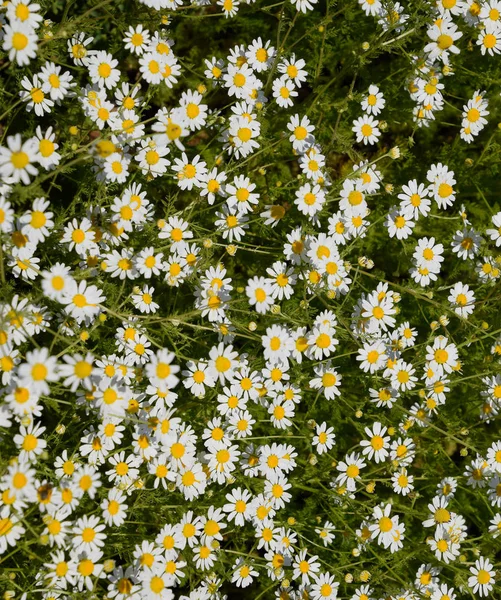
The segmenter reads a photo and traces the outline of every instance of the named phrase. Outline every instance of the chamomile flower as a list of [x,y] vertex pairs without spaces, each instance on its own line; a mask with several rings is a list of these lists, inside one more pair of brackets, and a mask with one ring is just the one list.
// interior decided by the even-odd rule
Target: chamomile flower
[[87,46],[91,44],[94,38],[88,36],[83,32],[79,32],[72,36],[67,43],[68,52],[74,63],[79,66],[86,66],[89,64],[89,60],[92,55],[96,54],[96,51],[88,50]]
[[245,291],[250,305],[254,307],[257,313],[264,314],[270,309],[274,302],[272,292],[272,288],[268,281],[263,277],[254,277],[248,281]]
[[431,166],[427,173],[427,179],[430,183],[430,191],[433,195],[436,202],[439,208],[446,208],[453,205],[455,198],[455,193],[454,186],[456,182],[453,171],[450,171],[446,165],[442,165],[442,163],[439,163]]
[[32,138],[23,142],[20,134],[7,137],[7,147],[0,146],[0,176],[5,179],[9,179],[14,183],[21,181],[27,186],[30,182],[30,176],[37,176],[38,170],[33,164],[38,161],[38,144],[36,138]]
[[31,81],[28,77],[24,77],[21,81],[21,85],[25,89],[20,92],[21,99],[26,103],[26,108],[29,113],[32,109],[38,117],[42,116],[46,113],[50,113],[55,103],[47,96],[43,90],[43,85],[38,75],[34,75]]
[[479,251],[483,239],[471,226],[455,233],[451,243],[452,251],[464,260],[473,259]]
[[341,394],[339,387],[341,384],[342,377],[331,364],[328,360],[326,363],[314,367],[314,371],[317,376],[309,382],[310,388],[322,390],[325,397],[330,401]]
[[481,31],[477,39],[477,46],[479,44],[482,55],[488,54],[491,56],[501,53],[501,29],[498,22],[493,22],[487,21],[485,24],[485,28]]
[[289,140],[292,144],[294,150],[300,153],[304,152],[316,142],[313,134],[315,127],[310,122],[307,116],[300,117],[297,113],[291,117],[287,125],[288,129],[291,133]]
[[273,85],[273,96],[277,104],[281,108],[288,108],[294,105],[293,97],[297,97],[298,93],[295,88],[294,82],[285,75],[274,80]]
[[308,584],[316,575],[320,570],[320,564],[317,560],[318,556],[314,555],[307,558],[307,551],[304,547],[296,556],[292,565],[293,569],[292,579],[296,579],[300,578],[302,584]]
[[16,61],[19,66],[29,65],[31,59],[35,59],[38,47],[37,43],[38,37],[32,25],[28,22],[23,22],[16,20],[8,24],[3,25],[2,30],[3,35],[2,38],[3,42],[2,49],[8,53],[10,61]]
[[415,226],[415,222],[413,219],[413,215],[414,211],[405,208],[401,205],[400,207],[393,206],[387,216],[385,224],[388,230],[389,237],[391,238],[395,237],[400,240],[407,239],[412,233],[412,231]]
[[144,53],[150,42],[150,33],[141,23],[135,27],[130,26],[123,40],[126,49],[137,55],[141,55]]
[[173,171],[177,174],[178,184],[179,187],[184,190],[191,190],[194,186],[200,189],[203,185],[204,178],[207,172],[206,163],[202,161],[200,155],[197,155],[190,161],[184,151],[182,154],[182,159],[175,158],[174,160]]
[[457,282],[452,288],[448,297],[448,299],[455,313],[461,317],[466,318],[472,313],[475,307],[475,296],[472,290],[470,290],[468,285]]
[[425,217],[429,214],[431,207],[431,202],[428,197],[428,188],[422,183],[418,184],[414,178],[405,185],[402,186],[402,193],[397,196],[401,201],[401,210],[405,212],[411,212],[413,219],[416,220],[421,216]]
[[88,285],[86,280],[82,280],[78,283],[71,281],[67,291],[61,299],[61,303],[65,305],[65,312],[72,317],[79,323],[83,323],[90,324],[101,311],[101,305],[106,299],[100,290],[94,285]]
[[285,58],[279,62],[277,67],[278,71],[292,79],[297,87],[301,87],[302,83],[306,81],[308,73],[304,68],[306,64],[305,60],[301,58],[296,58],[294,52],[289,58]]
[[20,517],[14,513],[11,513],[9,506],[5,505],[0,510],[0,523],[2,523],[2,530],[0,536],[0,555],[4,554],[7,550],[9,546],[15,546],[18,540],[22,537],[25,532],[25,530],[20,521]]
[[322,324],[313,328],[307,339],[308,345],[308,354],[316,360],[320,360],[324,357],[328,358],[334,351],[339,342],[335,336],[335,330],[328,324]]
[[236,176],[231,184],[226,184],[225,189],[225,194],[227,195],[226,202],[231,209],[236,209],[240,214],[245,214],[253,210],[254,206],[259,203],[259,194],[254,192],[256,188],[256,184],[252,183],[248,177],[242,176]]
[[312,440],[312,444],[315,448],[319,455],[329,451],[335,444],[335,436],[333,427],[327,427],[327,424],[325,422],[316,425],[315,434]]
[[363,448],[362,454],[370,460],[374,459],[376,463],[383,462],[385,461],[389,454],[389,445],[390,437],[385,435],[388,429],[378,422],[375,422],[372,428],[366,427],[365,432],[369,439],[360,441],[360,444]]
[[356,453],[352,453],[346,456],[342,459],[335,468],[341,473],[336,477],[336,481],[341,485],[345,485],[349,491],[355,491],[356,485],[360,478],[360,472],[366,465],[362,457]]
[[478,593],[479,597],[488,596],[494,585],[494,580],[496,573],[493,568],[492,564],[488,558],[481,557],[476,560],[474,566],[470,567],[470,571],[472,574],[468,579],[468,586],[473,589],[473,593]]
[[102,88],[111,89],[117,85],[120,77],[120,70],[116,68],[118,64],[118,60],[114,59],[112,55],[105,51],[97,51],[96,53],[89,57],[87,64],[91,81]]
[[170,151],[168,147],[158,144],[152,139],[146,138],[141,141],[141,147],[135,158],[143,174],[149,178],[155,178],[164,174],[170,164],[170,160],[166,158]]
[[326,200],[325,193],[318,184],[312,186],[309,182],[302,186],[301,186],[296,193],[296,197],[294,201],[299,211],[310,219],[316,215],[321,209]]
[[196,363],[192,361],[187,361],[187,370],[181,372],[184,377],[183,384],[186,389],[190,390],[192,394],[198,397],[204,397],[206,390],[206,386],[210,388],[215,387],[215,380],[213,377],[213,373],[208,368],[208,364],[201,362]]
[[204,126],[207,118],[207,114],[208,106],[202,103],[203,95],[196,91],[188,90],[182,94],[179,103],[182,110],[184,111],[183,116],[190,130],[195,131]]
[[379,127],[379,121],[374,119],[371,115],[365,115],[353,121],[352,131],[356,134],[356,138],[357,142],[372,145],[378,142],[381,133]]
[[371,114],[377,116],[382,110],[385,106],[386,102],[383,96],[382,92],[380,92],[379,87],[375,85],[370,85],[369,88],[368,93],[363,99],[361,103],[361,107],[367,114]]
[[56,137],[52,127],[49,127],[45,133],[43,133],[39,125],[36,130],[36,137],[38,145],[38,161],[41,166],[47,170],[50,170],[59,164],[61,156],[57,151],[60,145],[55,142]]
[[460,50],[454,43],[461,38],[463,34],[459,31],[457,26],[449,19],[443,19],[428,29],[427,34],[431,41],[424,48],[424,52],[428,54],[430,60],[438,59],[448,66],[450,54],[459,54]]

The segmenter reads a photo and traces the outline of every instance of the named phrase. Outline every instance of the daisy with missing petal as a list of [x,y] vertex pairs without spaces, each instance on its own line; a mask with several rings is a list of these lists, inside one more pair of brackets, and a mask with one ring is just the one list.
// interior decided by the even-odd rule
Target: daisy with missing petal
[[260,146],[259,142],[255,139],[260,135],[260,122],[256,120],[249,121],[246,116],[233,116],[230,120],[230,126],[228,130],[223,133],[222,141],[226,141],[226,137],[228,137],[228,142],[225,147],[229,154],[233,154],[237,158],[247,156]]
[[38,456],[43,452],[47,445],[46,440],[42,437],[46,428],[41,426],[39,423],[32,422],[28,427],[21,425],[20,428],[19,433],[14,436],[14,442],[21,450],[19,454],[20,461],[36,462]]
[[190,190],[194,187],[199,188],[203,187],[204,177],[206,176],[207,170],[205,161],[201,161],[201,155],[196,155],[191,161],[183,151],[181,159],[175,158],[174,161],[175,163],[172,168],[175,173],[177,173],[178,185],[182,190]]
[[378,296],[372,293],[370,297],[362,301],[362,318],[369,319],[371,325],[377,329],[381,329],[385,331],[389,328],[393,328],[395,324],[395,319],[392,315],[397,313],[390,298],[385,298],[381,301],[379,301]]
[[269,69],[273,61],[273,58],[275,54],[275,50],[268,39],[264,44],[260,36],[249,45],[245,55],[248,61],[248,63],[255,72],[260,73]]
[[134,288],[134,293],[131,294],[131,300],[137,310],[144,314],[156,313],[160,305],[153,301],[153,294],[155,289],[154,287],[145,285],[141,288]]
[[205,394],[206,386],[210,388],[215,387],[215,380],[212,373],[208,368],[207,363],[200,362],[196,363],[192,361],[187,361],[187,370],[182,371],[183,378],[183,385],[193,394],[198,397],[203,397]]
[[304,152],[316,142],[313,133],[315,128],[310,122],[307,116],[303,116],[300,120],[300,116],[297,114],[291,117],[287,125],[288,129],[291,133],[289,140],[292,144],[295,151],[300,153]]
[[84,32],[78,32],[68,40],[67,45],[68,52],[74,63],[79,66],[87,66],[90,58],[96,51],[86,49],[94,39],[93,37],[87,37]]
[[235,470],[238,459],[241,453],[236,445],[228,445],[221,441],[219,442],[215,442],[210,446],[208,454],[205,457],[208,463],[208,467],[211,479],[218,482],[220,485],[226,483],[231,476],[231,473]]
[[287,329],[279,325],[273,325],[267,329],[266,334],[262,336],[262,343],[264,350],[264,356],[266,360],[273,364],[278,363],[286,363],[292,351],[294,343]]
[[43,168],[50,170],[59,164],[61,156],[56,150],[60,147],[55,141],[56,137],[52,127],[49,127],[45,133],[43,133],[39,125],[36,130],[36,140],[38,144],[38,161]]
[[98,247],[95,241],[96,233],[90,220],[84,217],[80,223],[75,218],[65,226],[63,236],[61,239],[61,243],[68,244],[68,248],[70,251],[74,249],[79,255],[85,258],[88,253],[93,254],[98,252]]
[[104,166],[104,172],[107,182],[125,183],[129,174],[128,168],[129,170],[130,159],[126,155],[115,152],[110,155],[105,159]]
[[357,453],[352,453],[345,456],[344,460],[340,461],[336,468],[341,473],[336,477],[336,481],[341,485],[346,485],[347,491],[355,491],[356,487],[356,483],[360,480],[360,472],[366,465],[362,457]]
[[234,351],[232,345],[225,346],[222,342],[217,346],[213,346],[209,353],[209,361],[208,365],[209,371],[213,378],[219,380],[222,385],[227,380],[232,380],[233,378],[234,372],[238,365],[238,353]]
[[332,366],[329,360],[325,363],[314,367],[314,371],[317,376],[309,382],[310,388],[322,390],[325,397],[330,401],[341,394],[339,387],[341,383],[342,377]]
[[130,26],[123,40],[126,49],[137,55],[142,55],[150,43],[150,33],[141,23],[135,27]]
[[135,158],[139,165],[143,174],[149,178],[155,178],[162,175],[166,172],[170,162],[166,157],[170,151],[168,147],[158,144],[151,138],[148,138],[141,141],[141,147]]
[[447,166],[440,163],[431,166],[427,173],[427,178],[430,183],[430,191],[433,195],[438,207],[442,209],[452,206],[455,201],[455,193],[454,186],[456,182],[453,171],[449,170]]
[[21,385],[29,386],[35,393],[42,395],[49,395],[50,391],[49,383],[55,382],[60,378],[57,369],[57,361],[56,357],[50,356],[47,348],[43,348],[38,350],[28,351],[26,354],[26,362],[23,362],[18,368],[18,375]]
[[216,212],[216,218],[215,225],[221,233],[223,238],[228,240],[231,244],[234,240],[241,241],[241,240],[249,226],[247,223],[250,219],[242,213],[238,211],[238,207],[231,208],[224,206],[222,212]]
[[459,282],[454,285],[449,294],[448,299],[455,313],[461,317],[466,318],[471,315],[475,307],[475,295],[468,285]]
[[308,74],[304,68],[306,64],[305,59],[297,59],[294,53],[289,58],[285,58],[278,64],[277,69],[280,73],[286,75],[293,80],[297,87],[301,87],[301,84],[306,81]]
[[234,564],[232,569],[234,569],[231,581],[235,584],[237,588],[245,588],[252,584],[254,580],[254,578],[259,576],[259,572],[254,569],[252,564],[247,562],[242,558],[238,558]]
[[325,181],[325,175],[323,169],[325,166],[325,156],[316,150],[316,146],[312,146],[306,150],[306,152],[300,157],[299,164],[302,171],[306,176],[309,179],[315,182]]
[[207,119],[207,113],[208,107],[206,104],[202,104],[203,96],[197,91],[188,90],[182,94],[179,103],[180,106],[184,112],[183,116],[190,130],[195,131],[204,126]]
[[363,99],[361,103],[361,107],[367,114],[371,114],[377,116],[382,110],[385,106],[386,102],[383,96],[382,92],[379,91],[379,87],[375,85],[370,85],[369,88],[368,93]]
[[419,240],[414,250],[413,257],[419,266],[424,266],[433,272],[440,273],[441,264],[444,260],[443,254],[444,248],[442,244],[436,243],[435,238],[426,238],[426,237]]
[[245,489],[239,488],[235,488],[225,496],[227,503],[223,505],[223,511],[227,513],[227,517],[230,522],[234,521],[236,526],[243,526],[245,522],[250,516],[250,503],[252,499],[251,493]]
[[340,583],[336,581],[334,576],[327,572],[326,572],[314,577],[314,582],[311,586],[311,596],[312,600],[336,600]]
[[303,548],[297,555],[293,563],[293,573],[292,578],[296,579],[300,578],[302,585],[309,584],[312,577],[315,577],[320,570],[320,564],[317,560],[318,556],[314,555],[307,558],[307,549]]
[[207,172],[203,178],[203,184],[199,194],[203,197],[206,197],[209,205],[213,205],[216,198],[224,196],[224,186],[227,176],[224,171],[218,172],[217,168],[215,168]]
[[412,233],[412,231],[415,226],[415,221],[413,221],[413,210],[405,209],[402,204],[400,207],[393,206],[388,214],[384,225],[387,227],[389,236],[391,238],[395,237],[400,240],[406,240]]
[[294,105],[293,98],[297,97],[298,93],[295,88],[294,82],[285,75],[274,80],[273,85],[273,96],[278,106],[282,108],[288,108]]
[[376,521],[368,527],[371,532],[372,539],[376,539],[379,545],[382,545],[386,548],[390,546],[393,540],[393,535],[394,531],[398,526],[398,516],[396,515],[390,518],[391,510],[391,504],[385,504],[387,505],[375,506],[373,513],[373,519]]
[[319,455],[329,451],[335,444],[335,436],[333,427],[328,427],[326,422],[316,425],[315,434],[312,440],[312,444],[315,448]]
[[50,100],[57,102],[62,100],[69,95],[70,91],[74,84],[72,75],[67,71],[62,72],[61,66],[55,64],[55,63],[47,61],[44,66],[42,66],[39,78],[43,85],[42,86],[43,92],[50,95]]
[[42,81],[40,80],[38,75],[34,75],[31,81],[26,75],[21,81],[21,85],[25,89],[20,92],[20,96],[23,101],[26,102],[26,109],[29,113],[32,109],[38,117],[42,116],[46,113],[50,113],[55,103],[44,93]]
[[256,77],[248,64],[245,63],[241,65],[229,65],[227,72],[223,77],[226,88],[227,87],[229,96],[234,96],[238,99],[244,99],[250,96],[253,88],[256,87]]
[[340,194],[341,199],[339,205],[340,210],[347,216],[358,215],[365,216],[368,208],[365,198],[365,194],[363,180],[350,178],[344,181]]
[[18,540],[22,537],[25,532],[25,528],[20,523],[20,517],[13,513],[8,505],[4,505],[0,510],[0,523],[2,526],[0,532],[0,555],[4,554],[9,546],[16,546]]
[[399,471],[396,471],[392,477],[392,486],[394,491],[399,494],[406,496],[414,489],[413,480],[414,482],[414,477],[408,474],[407,469],[403,468]]

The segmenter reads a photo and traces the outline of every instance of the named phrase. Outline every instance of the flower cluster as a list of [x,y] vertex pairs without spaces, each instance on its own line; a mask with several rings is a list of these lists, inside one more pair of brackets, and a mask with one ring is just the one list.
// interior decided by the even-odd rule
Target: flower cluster
[[[501,525],[501,323],[499,319],[501,216],[496,198],[499,148],[490,122],[497,111],[486,73],[462,93],[453,87],[456,70],[472,73],[459,49],[464,35],[476,40],[480,61],[495,59],[501,48],[501,2],[442,0],[414,8],[375,0],[361,0],[350,7],[380,51],[400,52],[398,88],[366,67],[364,54],[323,81],[323,56],[334,43],[326,31],[338,16],[319,17],[313,0],[282,4],[278,38],[263,16],[263,31],[235,44],[203,46],[204,27],[215,18],[232,37],[231,23],[270,9],[232,0],[184,4],[179,0],[147,0],[75,5],[76,16],[47,12],[30,0],[9,0],[0,13],[4,69],[9,82],[0,143],[0,517],[0,582],[9,598],[71,598],[218,600],[246,593],[257,599],[453,600],[499,593]],[[447,109],[462,112],[447,148],[419,149]],[[345,95],[330,106],[331,87],[353,66]],[[187,40],[178,32],[187,20],[201,37]],[[309,53],[308,36],[321,48],[319,57]]]

